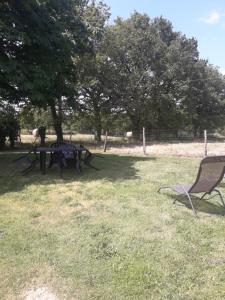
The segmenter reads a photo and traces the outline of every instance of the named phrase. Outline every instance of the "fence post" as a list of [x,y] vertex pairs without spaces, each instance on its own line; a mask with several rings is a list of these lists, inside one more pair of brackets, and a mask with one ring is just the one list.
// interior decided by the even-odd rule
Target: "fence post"
[[204,130],[204,155],[206,158],[207,154],[207,130]]
[[145,127],[143,127],[143,152],[145,156],[146,154],[146,142],[145,131]]
[[106,152],[107,144],[107,137],[108,133],[106,130],[105,134],[104,145],[104,152]]

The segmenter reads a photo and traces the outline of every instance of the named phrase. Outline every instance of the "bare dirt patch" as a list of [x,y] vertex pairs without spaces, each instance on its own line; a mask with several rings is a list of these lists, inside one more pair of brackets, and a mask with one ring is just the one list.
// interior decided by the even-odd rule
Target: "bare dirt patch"
[[25,293],[25,300],[58,300],[58,298],[50,291],[45,287],[40,287],[42,288],[32,289],[31,289]]

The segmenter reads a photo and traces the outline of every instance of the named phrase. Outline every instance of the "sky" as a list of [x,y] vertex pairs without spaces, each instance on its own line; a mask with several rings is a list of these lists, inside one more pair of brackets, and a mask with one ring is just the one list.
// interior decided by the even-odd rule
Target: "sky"
[[181,0],[103,0],[111,9],[111,20],[114,20],[118,16],[125,18],[129,17],[129,15],[135,11],[148,14],[152,18],[159,16],[162,16],[172,22],[175,31],[179,31],[186,35],[188,38],[195,37],[198,41],[198,48],[200,53],[200,57],[208,60],[212,64],[218,67],[223,74],[225,74],[225,0],[187,0],[189,1]]

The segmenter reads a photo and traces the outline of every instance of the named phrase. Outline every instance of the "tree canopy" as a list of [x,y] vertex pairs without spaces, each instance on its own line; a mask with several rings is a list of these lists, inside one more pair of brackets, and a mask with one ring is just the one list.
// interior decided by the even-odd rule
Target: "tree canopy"
[[3,1],[0,5],[0,43],[1,63],[0,80],[1,84],[0,89],[1,97],[12,102],[28,102],[33,105],[45,108],[49,106],[51,109],[54,122],[54,126],[59,139],[62,139],[62,133],[61,129],[63,100],[71,98],[75,96],[74,84],[77,79],[77,61],[80,55],[90,50],[90,42],[88,38],[87,29],[82,19],[82,15],[87,1],[77,0],[56,0],[40,1],[32,0],[30,1]]
[[71,114],[71,118],[89,119],[88,126],[92,126],[97,132],[97,138],[100,139],[102,129],[108,129],[117,120],[124,120],[137,137],[143,125],[148,129],[191,129],[195,135],[200,134],[205,129],[214,129],[225,126],[222,116],[224,111],[225,97],[225,80],[222,74],[205,60],[199,58],[197,40],[193,38],[187,38],[184,34],[174,31],[171,22],[161,17],[151,19],[148,15],[136,12],[126,19],[117,18],[114,23],[108,23],[110,12],[109,8],[100,1],[70,0],[56,0],[6,1],[2,0],[0,4],[0,99],[12,103],[16,103],[23,107],[30,107],[44,109],[51,112],[53,125],[55,129],[59,140],[63,138],[62,129],[63,120]]

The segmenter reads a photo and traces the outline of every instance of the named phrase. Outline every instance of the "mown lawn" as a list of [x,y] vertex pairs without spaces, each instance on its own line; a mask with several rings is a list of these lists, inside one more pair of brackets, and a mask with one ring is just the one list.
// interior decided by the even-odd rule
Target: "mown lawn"
[[[168,184],[178,182],[193,182],[200,160],[188,158],[160,158],[105,155],[104,159],[96,159],[95,164],[102,170],[84,169],[82,176],[78,176],[71,170],[66,170],[63,179],[59,178],[58,170],[53,168],[43,177],[37,170],[24,177],[20,176],[11,161],[17,154],[0,154],[0,299],[26,299],[27,291],[44,288],[60,299],[196,299],[225,299],[225,210],[221,207],[217,198],[208,201],[194,201],[200,216],[195,219],[187,202],[181,199],[175,206],[173,203],[174,197],[172,192],[167,191],[157,195],[157,190],[161,184]],[[222,184],[221,190],[225,195],[225,185]]]

